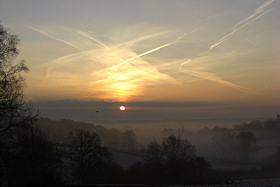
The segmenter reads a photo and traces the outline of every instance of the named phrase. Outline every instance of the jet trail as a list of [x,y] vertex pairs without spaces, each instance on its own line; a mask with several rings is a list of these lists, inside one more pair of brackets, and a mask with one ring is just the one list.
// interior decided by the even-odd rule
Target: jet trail
[[196,71],[191,70],[180,67],[178,70],[180,72],[191,74],[191,75],[202,79],[211,81],[227,87],[230,87],[239,90],[243,92],[252,94],[253,93],[257,93],[256,91],[239,85],[226,81],[219,77],[211,73],[206,72]]
[[[62,62],[60,61],[66,60],[66,59],[74,56],[83,55],[91,59],[91,57],[86,53],[91,50],[85,51],[84,51],[77,46],[65,40],[58,38],[47,33],[39,29],[35,28],[31,26],[26,25],[26,27],[30,28],[30,29],[35,31],[45,36],[55,40],[63,43],[67,45],[72,47],[73,48],[78,50],[79,51],[78,53],[74,53],[57,58],[51,61],[53,63]],[[47,69],[47,71],[44,79],[47,79],[50,75],[51,71],[53,68],[48,66]]]
[[108,47],[103,43],[90,35],[86,33],[79,30],[76,30],[76,32],[84,36],[89,39],[94,41],[95,42],[99,45],[105,48],[106,49],[108,49]]
[[[44,79],[48,79],[50,75],[53,68],[51,66],[54,64],[60,63],[60,65],[65,65],[65,62],[68,59],[81,55],[85,55],[85,52],[81,51],[81,52],[74,53],[67,55],[59,57],[49,62],[48,61],[48,65],[45,77],[44,78]],[[64,62],[64,63],[61,64],[60,62]]]
[[268,1],[267,1],[257,9],[256,9],[255,13],[254,13],[248,17],[239,22],[233,27],[233,31],[228,34],[213,44],[209,47],[209,51],[208,52],[212,51],[211,50],[219,45],[230,38],[230,37],[238,31],[246,26],[250,23],[258,19],[273,9],[271,8],[265,11],[263,10],[274,2],[274,0],[270,0]]
[[128,41],[117,45],[119,47],[123,47],[121,48],[126,47],[127,47],[131,46],[136,43],[139,42],[140,42],[149,38],[152,38],[157,37],[164,34],[168,33],[170,31],[164,31],[166,32],[156,33],[144,36]]
[[183,65],[184,65],[190,62],[192,60],[190,59],[189,59],[185,62],[181,63],[181,64],[178,69],[178,70],[182,69]]
[[64,40],[58,38],[42,31],[43,30],[40,30],[31,26],[26,25],[26,27],[30,28],[30,29],[39,33],[50,38],[63,43],[68,45],[80,51],[82,51],[80,48],[73,44]]
[[[77,33],[80,34],[88,39],[92,40],[99,45],[103,47],[103,48],[107,50],[107,53],[111,54],[113,56],[122,61],[125,61],[125,59],[121,57],[118,53],[115,52],[113,48],[110,48],[100,41],[88,34],[79,30],[76,30]],[[52,63],[55,63],[60,62],[72,57],[80,55],[84,55],[89,57],[90,58],[87,53],[93,50],[89,50],[87,51],[80,51],[80,52],[67,55],[52,60]],[[147,38],[154,37],[163,34],[163,33],[159,33],[161,34],[154,34],[138,38],[135,39],[131,41],[125,43],[124,45],[129,45],[132,43],[141,41]],[[52,36],[37,29],[36,31],[49,37],[53,39],[57,39]],[[51,69],[49,66],[45,77],[46,78],[48,78],[50,73]],[[116,69],[115,67],[119,65],[114,65],[108,68]],[[163,32],[165,33],[167,32]]]
[[166,44],[160,46],[152,49],[140,54],[126,60],[117,65],[116,64],[116,69],[118,69],[118,67],[133,60],[143,56],[154,52],[166,47],[171,45],[175,43],[179,40],[183,38],[186,34],[186,33],[183,34],[180,36],[176,38],[177,39],[172,42],[170,42]]
[[274,2],[274,0],[269,0],[265,2],[264,2],[260,7],[256,9],[254,13],[245,19],[244,19],[238,23],[233,27],[233,29],[237,29],[238,26],[241,25],[246,22],[255,17],[259,14],[263,12],[265,8],[266,8]]

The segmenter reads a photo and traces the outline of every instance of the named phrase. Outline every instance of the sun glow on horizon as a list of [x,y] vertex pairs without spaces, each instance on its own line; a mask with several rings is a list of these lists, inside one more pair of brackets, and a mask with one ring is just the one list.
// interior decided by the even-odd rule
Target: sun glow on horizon
[[[105,21],[104,25],[89,24],[85,22],[68,25],[67,23],[39,24],[24,22],[24,46],[20,58],[27,58],[32,70],[27,78],[28,85],[33,85],[26,88],[28,97],[32,100],[50,99],[107,100],[117,102],[144,101],[212,101],[221,100],[229,102],[248,98],[263,102],[264,98],[270,101],[271,97],[266,96],[266,92],[277,96],[278,90],[271,86],[269,90],[263,88],[267,85],[278,85],[279,80],[277,74],[278,65],[277,60],[279,55],[266,49],[274,49],[275,45],[271,39],[277,36],[275,31],[278,26],[267,20],[274,17],[276,12],[276,0],[267,0],[263,4],[253,3],[249,7],[255,7],[253,12],[244,10],[242,18],[238,17],[228,20],[221,17],[216,17],[216,11],[209,9],[204,21],[197,19],[190,23],[188,19],[171,26],[169,18],[160,24],[152,22],[125,22],[119,25],[113,25]],[[176,5],[176,9],[183,8],[185,14],[184,19],[190,17],[197,18],[191,12],[187,11],[188,7]],[[232,8],[229,3],[227,8],[231,11],[225,11],[225,18],[232,14]],[[260,31],[261,35],[254,35],[259,27]],[[264,70],[264,59],[269,62]],[[156,15],[148,11],[152,19]],[[173,18],[178,21],[176,11]],[[216,24],[224,21],[227,24]],[[207,5],[199,8],[207,9]],[[266,28],[265,32],[261,32],[263,28]],[[260,100],[259,95],[264,95]],[[237,4],[243,4],[241,0]],[[91,12],[95,15],[99,12]],[[35,36],[35,40],[29,40]],[[258,80],[263,77],[262,81]]]
[[122,111],[125,111],[126,109],[126,107],[122,105],[123,106],[121,106],[118,108]]

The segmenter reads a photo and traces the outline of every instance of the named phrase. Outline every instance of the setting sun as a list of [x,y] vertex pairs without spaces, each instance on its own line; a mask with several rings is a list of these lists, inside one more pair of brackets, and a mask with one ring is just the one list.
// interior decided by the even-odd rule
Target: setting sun
[[126,110],[125,106],[121,106],[118,108],[122,111],[125,111]]

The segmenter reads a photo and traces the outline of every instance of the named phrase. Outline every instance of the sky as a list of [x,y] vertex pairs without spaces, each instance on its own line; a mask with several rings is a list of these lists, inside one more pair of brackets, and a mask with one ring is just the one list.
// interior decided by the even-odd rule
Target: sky
[[[209,1],[201,0],[83,0],[0,0],[0,19],[2,24],[21,39],[20,54],[16,61],[24,60],[30,69],[26,79],[25,97],[41,110],[42,115],[47,117],[85,119],[161,119],[174,118],[179,119],[192,118],[243,117],[270,117],[280,113],[280,21],[280,0],[213,0]],[[118,111],[118,105],[127,105],[127,111]],[[97,117],[96,110],[100,110]]]

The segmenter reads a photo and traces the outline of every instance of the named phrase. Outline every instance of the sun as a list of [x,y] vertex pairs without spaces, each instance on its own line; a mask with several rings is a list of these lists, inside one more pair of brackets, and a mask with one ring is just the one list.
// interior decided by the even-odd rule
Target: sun
[[122,111],[125,111],[126,109],[126,107],[125,106],[121,106],[118,108]]

